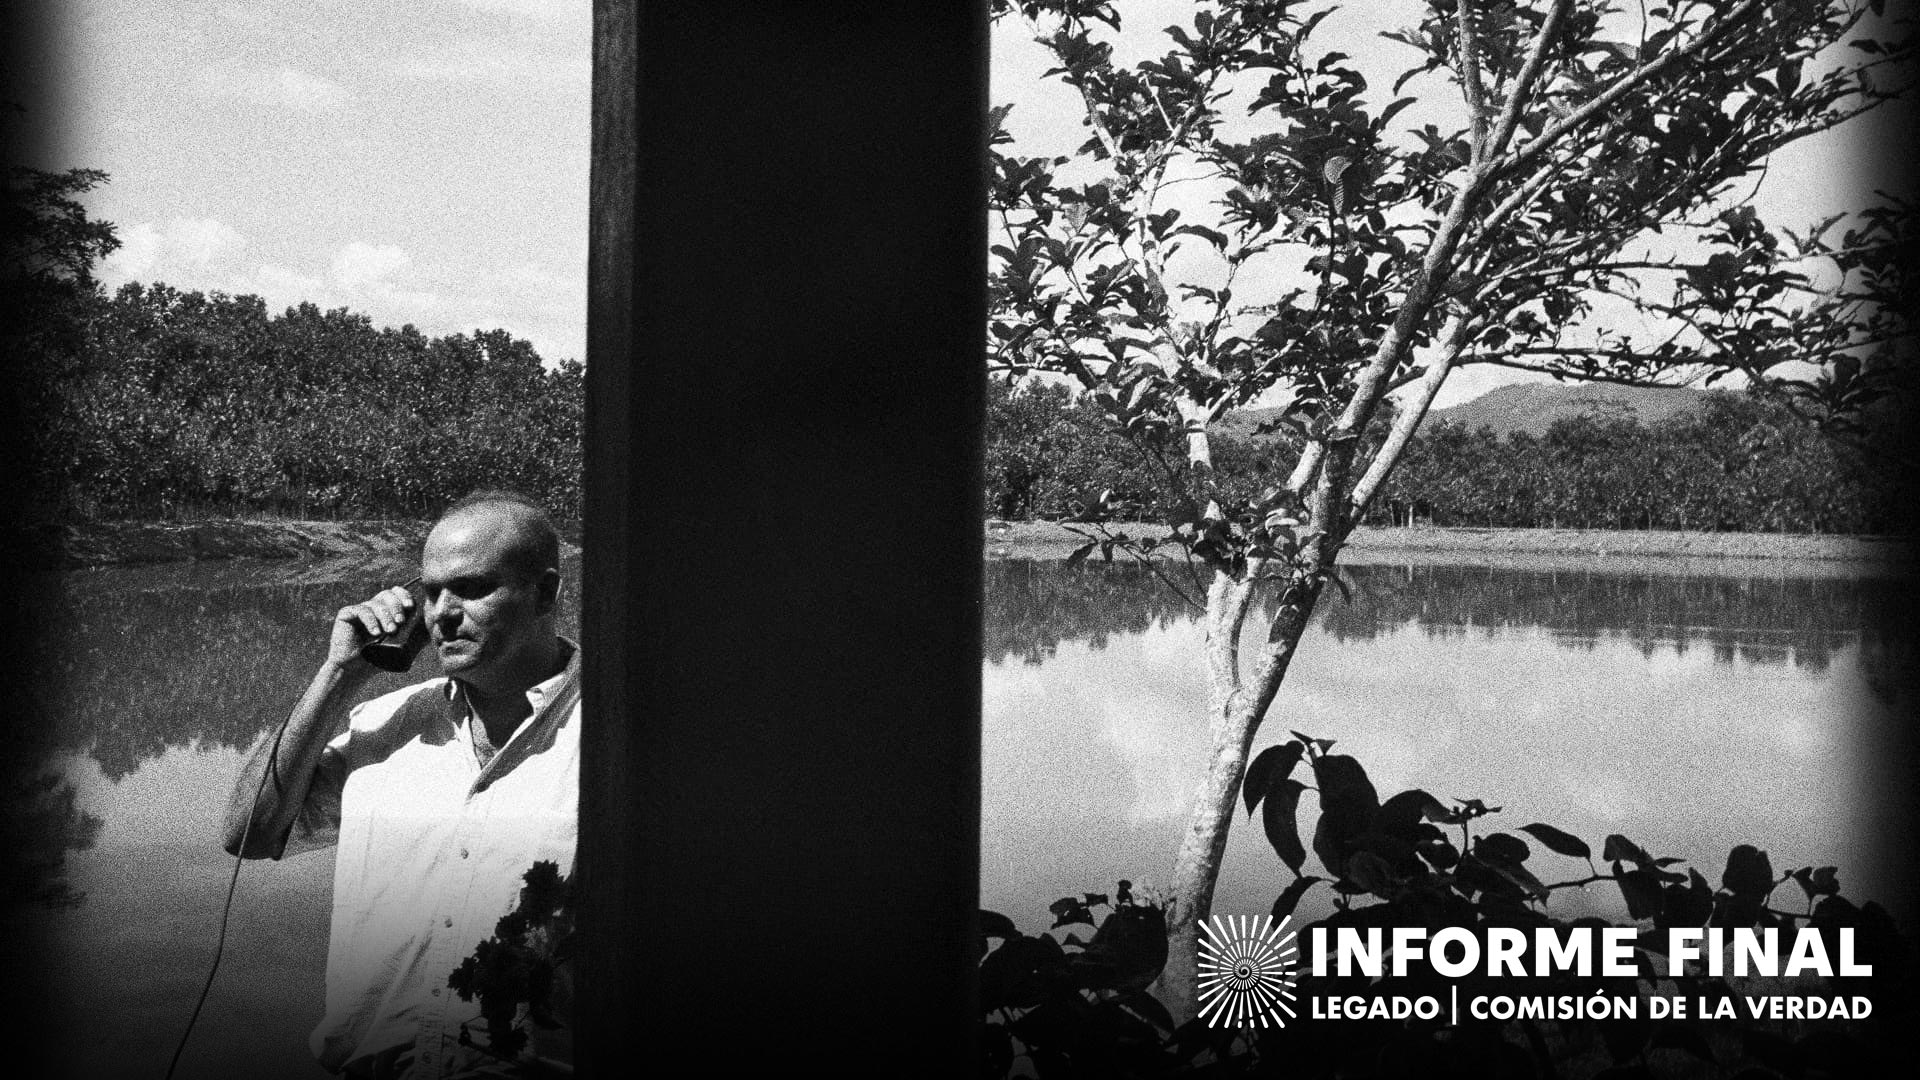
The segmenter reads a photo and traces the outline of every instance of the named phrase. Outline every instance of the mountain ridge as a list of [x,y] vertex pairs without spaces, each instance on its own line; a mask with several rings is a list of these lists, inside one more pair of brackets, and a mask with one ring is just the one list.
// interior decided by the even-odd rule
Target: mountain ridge
[[[1510,383],[1495,387],[1475,398],[1447,408],[1433,410],[1422,428],[1444,420],[1474,430],[1486,425],[1502,438],[1518,430],[1540,437],[1559,419],[1594,413],[1623,415],[1650,425],[1697,409],[1712,391],[1688,387],[1641,388],[1607,384]],[[1223,419],[1215,429],[1234,438],[1252,436],[1260,424],[1280,418],[1282,408],[1242,409]]]

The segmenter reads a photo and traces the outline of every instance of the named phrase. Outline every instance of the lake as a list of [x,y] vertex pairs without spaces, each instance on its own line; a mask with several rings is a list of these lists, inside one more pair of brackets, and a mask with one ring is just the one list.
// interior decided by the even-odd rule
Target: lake
[[[1731,846],[1747,841],[1769,852],[1777,873],[1801,865],[1838,865],[1844,893],[1855,900],[1912,896],[1911,870],[1876,851],[1906,831],[1902,749],[1914,699],[1913,581],[1863,575],[1840,564],[1681,560],[1508,559],[1500,566],[1434,557],[1345,568],[1351,600],[1330,587],[1255,744],[1255,752],[1301,731],[1359,759],[1382,797],[1419,787],[1445,801],[1478,797],[1503,812],[1475,824],[1479,832],[1546,822],[1584,837],[1597,853],[1606,834],[1619,832],[1656,855],[1689,858],[1716,885]],[[1170,591],[1137,566],[1069,570],[1061,563],[1002,561],[987,566],[982,904],[1033,931],[1048,925],[1047,899],[1111,888],[1119,878],[1165,885],[1207,753],[1201,625]],[[1264,914],[1291,876],[1244,813],[1231,832],[1214,906],[1217,913]],[[1554,897],[1558,913],[1623,915],[1611,886]],[[1586,876],[1585,865],[1535,847],[1534,870],[1548,882]],[[1330,895],[1320,887],[1301,905],[1301,915],[1324,914]],[[1310,837],[1317,796],[1301,798],[1302,837]]]
[[[1899,764],[1890,749],[1914,692],[1913,583],[1822,564],[1648,562],[1473,565],[1431,560],[1350,567],[1351,602],[1330,591],[1258,743],[1281,741],[1289,728],[1336,741],[1367,768],[1383,796],[1409,786],[1504,807],[1489,828],[1548,821],[1597,843],[1619,831],[1655,853],[1695,859],[1714,882],[1730,845],[1745,841],[1769,850],[1775,867],[1835,864],[1851,897],[1911,895],[1905,869],[1875,859],[1875,844],[1899,834]],[[46,676],[29,700],[39,739],[21,758],[52,780],[32,804],[43,839],[32,884],[57,901],[62,888],[85,896],[67,906],[29,905],[19,928],[56,956],[39,987],[59,1022],[36,1038],[67,1049],[69,1076],[158,1076],[206,976],[232,861],[218,849],[218,820],[244,755],[279,722],[320,658],[330,612],[410,573],[404,562],[209,565],[77,572],[59,579],[65,597],[38,626],[36,664]],[[1133,882],[1165,882],[1205,750],[1197,622],[1157,581],[1131,568],[1000,560],[987,564],[982,903],[1038,930],[1052,898]],[[180,1069],[181,1076],[318,1076],[304,1043],[319,1014],[332,855],[319,852],[242,871],[220,977]],[[1216,910],[1264,913],[1287,878],[1257,828],[1240,821],[1229,845]],[[1559,910],[1610,910],[1599,893],[1555,897]]]

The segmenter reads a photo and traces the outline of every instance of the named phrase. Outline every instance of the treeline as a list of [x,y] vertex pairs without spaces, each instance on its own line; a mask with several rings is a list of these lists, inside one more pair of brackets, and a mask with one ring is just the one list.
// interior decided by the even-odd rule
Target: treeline
[[[1432,421],[1414,440],[1369,513],[1369,524],[1877,534],[1909,532],[1919,523],[1908,460],[1913,448],[1894,443],[1910,434],[1889,426],[1862,441],[1831,438],[1771,402],[1740,393],[1715,391],[1694,410],[1647,425],[1628,415],[1587,414],[1554,422],[1542,435],[1474,430]],[[1010,519],[1070,517],[1105,489],[1138,501],[1148,520],[1176,510],[1168,490],[1166,465],[1179,466],[1181,448],[1169,445],[1164,463],[1114,433],[1094,405],[1076,399],[1065,386],[992,380],[988,399],[987,504],[991,514]],[[1227,497],[1245,499],[1285,477],[1296,454],[1285,433],[1214,432],[1212,451],[1216,474]]]
[[98,170],[45,171],[13,166],[0,193],[0,331],[0,471],[15,487],[13,523],[232,515],[420,518],[476,488],[511,486],[539,498],[565,519],[579,517],[584,390],[581,364],[545,365],[529,343],[500,330],[430,337],[412,327],[376,328],[364,314],[303,304],[272,314],[259,297],[181,291],[162,284],[130,284],[109,295],[99,286],[93,269],[119,246],[113,225],[90,217],[80,199],[108,178]]
[[548,368],[529,343],[500,330],[430,337],[412,327],[376,328],[366,315],[302,304],[273,315],[259,297],[185,292],[162,285],[128,284],[111,296],[84,290],[74,297],[63,340],[44,348],[32,370],[29,412],[37,429],[31,469],[39,517],[59,520],[262,514],[332,517],[423,517],[475,487],[512,486],[538,497],[562,517],[579,517],[584,369],[575,361]]
[[1646,425],[1629,416],[1582,415],[1556,421],[1540,436],[1515,431],[1502,439],[1485,427],[1473,432],[1451,423],[1434,424],[1413,441],[1375,507],[1377,523],[1473,526],[1876,534],[1910,531],[1916,520],[1895,454],[1830,437],[1771,402],[1724,390],[1705,396],[1699,408]]

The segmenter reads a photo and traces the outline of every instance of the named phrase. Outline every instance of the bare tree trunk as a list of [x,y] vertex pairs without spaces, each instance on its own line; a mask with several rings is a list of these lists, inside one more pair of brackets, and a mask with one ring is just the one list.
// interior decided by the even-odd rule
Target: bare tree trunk
[[1239,801],[1239,790],[1254,738],[1306,628],[1323,580],[1317,573],[1297,570],[1285,584],[1268,642],[1263,643],[1252,679],[1243,681],[1239,671],[1239,638],[1252,608],[1255,585],[1218,572],[1208,595],[1205,648],[1209,675],[1210,755],[1207,770],[1190,810],[1188,829],[1176,858],[1168,917],[1169,955],[1158,985],[1159,997],[1178,1022],[1190,1019],[1196,1011],[1199,926],[1210,913],[1219,868]]

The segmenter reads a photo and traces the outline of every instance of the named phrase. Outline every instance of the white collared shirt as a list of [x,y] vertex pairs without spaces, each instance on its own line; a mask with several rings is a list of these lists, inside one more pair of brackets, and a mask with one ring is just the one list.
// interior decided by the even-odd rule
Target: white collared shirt
[[[449,1076],[462,1054],[457,1044],[464,1023],[478,1043],[486,1042],[478,1001],[461,1002],[447,979],[516,905],[525,872],[538,860],[554,861],[563,875],[572,874],[577,828],[580,710],[577,689],[580,655],[575,646],[566,670],[527,691],[533,712],[498,749],[484,771],[476,758],[472,711],[449,680],[437,679],[366,701],[352,711],[348,729],[329,743],[313,790],[289,841],[289,852],[338,840],[326,985],[326,1016],[309,1040],[316,1057],[329,1069],[413,1042],[415,1076]],[[422,688],[438,686],[434,707],[402,708]],[[534,1051],[546,1055],[559,1047],[543,1044],[536,1029]]]

